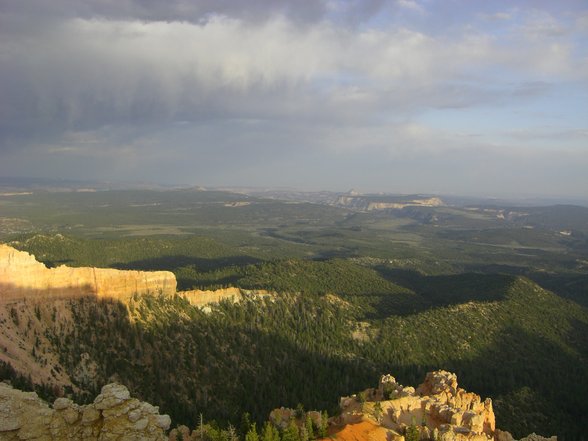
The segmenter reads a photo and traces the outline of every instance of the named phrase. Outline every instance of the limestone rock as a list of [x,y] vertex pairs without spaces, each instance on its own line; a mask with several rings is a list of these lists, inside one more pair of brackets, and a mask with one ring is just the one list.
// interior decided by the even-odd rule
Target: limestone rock
[[[414,424],[421,440],[462,441],[515,441],[510,433],[495,429],[495,419],[491,399],[482,400],[478,395],[459,388],[456,375],[450,372],[440,370],[427,373],[424,382],[416,388],[400,385],[392,375],[383,375],[377,388],[364,390],[361,394],[366,398],[365,402],[358,400],[356,395],[340,398],[341,415],[330,420],[332,424],[343,427],[341,434],[351,425],[359,427],[366,422],[374,423],[388,430],[385,437],[376,436],[378,432],[370,429],[369,441],[387,441],[404,439],[407,429]],[[546,438],[532,434],[520,441],[556,441],[556,437]],[[287,418],[289,415],[282,410],[278,409],[271,413],[275,417]],[[349,431],[355,434],[353,440],[366,438],[359,434],[357,429]]]
[[497,429],[494,436],[495,440],[496,441],[515,441],[513,437],[509,432],[500,430],[501,429]]
[[548,438],[533,433],[523,438],[519,441],[557,441],[557,437],[556,436],[552,436]]
[[101,393],[96,397],[94,401],[94,405],[96,409],[108,409],[116,406],[131,398],[130,397],[130,394],[127,388],[121,385],[115,383],[106,385],[102,388]]
[[141,271],[126,271],[113,269],[84,267],[76,268],[68,267],[63,265],[55,268],[48,268],[42,263],[37,261],[35,257],[25,252],[19,251],[5,244],[0,244],[0,302],[11,301],[33,296],[43,296],[43,298],[58,298],[91,295],[122,300],[126,300],[136,293],[159,293],[172,296],[176,290],[176,279],[173,273],[166,271],[145,272]]
[[[417,424],[420,436],[424,439],[430,438],[434,432],[439,439],[449,441],[484,441],[492,438],[495,428],[495,419],[491,400],[482,401],[479,396],[459,388],[456,375],[445,371],[428,372],[423,383],[417,389],[398,384],[393,376],[389,375],[382,376],[377,389],[368,389],[362,393],[368,398],[368,402],[361,404],[348,398],[341,399],[342,411],[340,422],[344,424],[360,421],[367,417],[373,419],[375,401],[379,402],[381,410],[380,424],[394,434],[403,435],[408,427],[413,424]],[[374,397],[372,403],[368,397]]]
[[101,393],[91,405],[80,406],[65,398],[59,398],[55,401],[52,409],[34,393],[26,393],[15,389],[4,383],[0,384],[0,441],[25,440],[49,441],[82,440],[94,441],[125,440],[163,441],[167,439],[165,432],[170,426],[171,421],[168,415],[159,415],[157,407],[132,398],[127,388],[119,384],[110,384],[103,387]]
[[65,398],[57,398],[53,404],[53,408],[56,410],[63,410],[68,408],[72,406],[73,403],[72,400]]
[[276,296],[274,295],[276,294],[266,290],[249,290],[233,287],[214,290],[197,290],[179,291],[177,294],[187,300],[192,305],[200,308],[206,311],[208,305],[227,301],[231,303],[238,303],[247,298],[264,298]]

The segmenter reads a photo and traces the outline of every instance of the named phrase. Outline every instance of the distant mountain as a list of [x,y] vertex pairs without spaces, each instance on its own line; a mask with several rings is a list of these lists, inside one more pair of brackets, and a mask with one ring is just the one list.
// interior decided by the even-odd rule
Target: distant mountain
[[90,191],[125,190],[131,190],[150,189],[152,190],[177,188],[177,186],[171,186],[148,182],[137,182],[88,180],[57,179],[49,178],[8,177],[0,176],[0,193],[24,191],[49,192],[66,192],[75,191],[79,192]]

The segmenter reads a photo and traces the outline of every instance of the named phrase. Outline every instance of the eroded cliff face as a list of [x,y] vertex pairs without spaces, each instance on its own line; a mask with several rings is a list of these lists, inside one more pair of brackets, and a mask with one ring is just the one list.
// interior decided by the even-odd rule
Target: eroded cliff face
[[[176,279],[173,273],[166,271],[150,272],[95,268],[73,268],[65,266],[48,268],[28,253],[17,250],[5,244],[0,244],[0,361],[10,364],[18,372],[37,384],[53,385],[62,389],[71,385],[75,391],[78,384],[97,387],[95,379],[96,363],[82,350],[76,371],[66,370],[59,356],[58,344],[74,330],[76,304],[85,300],[111,303],[129,308],[136,294],[140,296],[148,294],[183,297],[194,306],[206,311],[211,309],[210,304],[222,301],[239,302],[250,296],[271,296],[267,291],[252,291],[230,288],[213,291],[199,290],[176,292]],[[129,322],[135,319],[129,310]]]
[[276,295],[275,293],[265,290],[248,290],[232,287],[215,290],[191,290],[178,292],[178,295],[185,298],[192,305],[201,308],[203,308],[211,304],[226,301],[233,303],[238,303],[248,296],[257,297],[271,297]]
[[[358,394],[340,399],[341,415],[329,420],[331,438],[346,441],[403,441],[410,437],[410,431],[419,440],[458,441],[514,441],[510,433],[496,429],[495,416],[490,398],[482,400],[480,396],[458,387],[457,375],[446,371],[440,370],[428,373],[423,383],[417,388],[401,385],[390,375],[382,376],[378,387],[368,389]],[[278,427],[286,426],[296,413],[293,409],[275,409],[270,416],[270,420]],[[556,437],[546,438],[533,434],[523,440],[556,441]]]
[[134,294],[143,294],[147,293],[173,295],[176,291],[176,279],[174,274],[168,271],[156,271],[152,272],[134,271],[87,267],[77,268],[62,266],[55,268],[48,268],[26,252],[19,251],[5,244],[0,244],[0,302],[6,302],[30,297],[41,296],[45,299],[93,295],[100,297],[126,300]]
[[41,441],[81,440],[94,441],[119,440],[129,440],[162,441],[167,439],[165,433],[171,422],[169,415],[159,415],[158,407],[131,397],[127,388],[119,384],[110,384],[103,387],[100,395],[96,397],[93,403],[88,405],[78,405],[65,398],[58,398],[51,407],[34,393],[17,390],[4,383],[0,383],[0,441],[32,440]]
[[342,398],[340,404],[342,409],[341,422],[350,423],[361,421],[364,415],[370,415],[382,426],[392,430],[394,436],[404,434],[409,426],[416,425],[425,438],[462,441],[485,441],[493,438],[495,429],[495,418],[490,398],[482,401],[480,396],[458,387],[456,375],[445,371],[428,372],[423,383],[418,388],[401,386],[391,375],[382,376],[378,388],[365,390],[361,395]]

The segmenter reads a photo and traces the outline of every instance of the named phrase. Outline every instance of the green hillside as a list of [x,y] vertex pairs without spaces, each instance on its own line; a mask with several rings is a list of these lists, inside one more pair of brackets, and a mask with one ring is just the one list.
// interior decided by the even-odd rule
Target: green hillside
[[[279,295],[276,299],[251,300],[239,305],[219,304],[209,314],[192,307],[180,298],[138,297],[127,307],[117,303],[67,300],[67,308],[74,312],[71,326],[50,322],[51,306],[38,314],[47,323],[47,334],[65,369],[91,397],[106,380],[118,379],[142,399],[157,403],[177,421],[195,426],[200,412],[208,419],[237,423],[244,412],[250,412],[257,421],[265,420],[272,407],[302,405],[334,412],[340,396],[372,385],[381,373],[391,372],[404,384],[418,384],[426,371],[441,368],[457,372],[463,388],[494,398],[499,427],[521,436],[532,431],[558,435],[563,439],[581,439],[584,429],[580,422],[588,407],[583,398],[588,391],[588,313],[584,308],[549,293],[525,278],[483,276],[480,290],[475,290],[475,275],[424,278],[413,296],[419,300],[414,312],[373,317],[353,285],[336,296],[308,293]],[[445,306],[423,305],[435,290],[454,293]],[[89,378],[78,375],[82,353],[96,366],[96,376]],[[393,298],[406,296],[407,290],[390,284],[386,293],[383,288],[378,295]],[[302,280],[312,280],[312,273],[307,271]]]

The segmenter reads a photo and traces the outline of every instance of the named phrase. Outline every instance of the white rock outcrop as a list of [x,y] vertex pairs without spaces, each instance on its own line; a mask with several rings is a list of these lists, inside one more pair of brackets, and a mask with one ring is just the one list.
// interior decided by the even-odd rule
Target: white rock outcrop
[[0,244],[0,303],[34,297],[41,297],[45,299],[93,295],[100,297],[126,300],[136,293],[140,294],[151,293],[156,294],[175,295],[177,282],[174,273],[167,271],[143,271],[121,270],[106,268],[80,267],[76,268],[63,265],[55,268],[48,268],[28,253],[17,250],[5,244]]
[[120,440],[139,441],[162,441],[167,439],[165,433],[169,428],[171,421],[169,415],[160,415],[157,407],[133,398],[126,387],[115,383],[104,386],[92,405],[78,405],[68,398],[57,398],[52,407],[38,397],[36,393],[17,390],[4,383],[0,383],[0,441],[32,440],[41,441],[83,440],[88,441],[116,441]]

